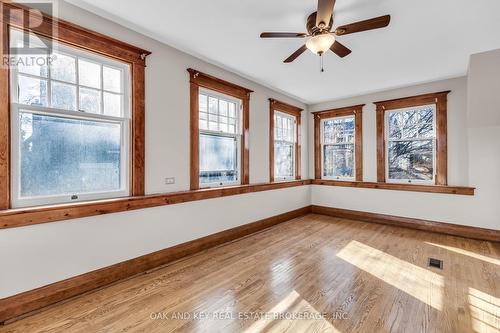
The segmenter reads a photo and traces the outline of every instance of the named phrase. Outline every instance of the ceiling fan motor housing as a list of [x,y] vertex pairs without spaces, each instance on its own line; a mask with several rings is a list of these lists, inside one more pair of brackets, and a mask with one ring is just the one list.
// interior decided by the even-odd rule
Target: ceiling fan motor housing
[[[317,12],[314,12],[308,16],[307,21],[306,27],[308,32],[311,35],[315,35],[322,31],[321,30],[320,28],[316,26],[316,16]],[[330,21],[327,26],[323,28],[323,30],[330,31],[331,28],[333,24],[333,14],[330,19]]]

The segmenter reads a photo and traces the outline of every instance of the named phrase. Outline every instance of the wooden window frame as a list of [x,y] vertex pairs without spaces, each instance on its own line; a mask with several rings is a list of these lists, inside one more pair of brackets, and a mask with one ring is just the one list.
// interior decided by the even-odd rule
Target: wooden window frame
[[190,190],[197,190],[200,188],[199,179],[199,103],[198,99],[200,87],[237,98],[242,102],[242,124],[240,156],[240,177],[241,185],[249,185],[249,105],[250,95],[253,91],[232,83],[201,72],[192,68],[188,68],[190,80]]
[[321,121],[324,119],[328,119],[337,117],[354,116],[355,118],[355,181],[363,181],[363,162],[362,143],[363,139],[362,132],[362,116],[364,104],[351,106],[321,111],[313,112],[314,124],[314,165],[315,169],[314,176],[315,179],[322,179],[322,170],[321,133]]
[[295,180],[301,180],[301,113],[303,109],[297,107],[269,97],[270,132],[269,130],[269,165],[270,183],[275,181],[274,169],[275,169],[274,161],[275,127],[274,121],[275,111],[276,111],[290,115],[294,117],[296,126],[295,129]]
[[[436,117],[435,121],[436,127],[436,157],[435,184],[433,185],[445,186],[448,184],[447,179],[447,96],[451,91],[444,91],[440,92],[432,93],[389,100],[374,102],[376,106],[377,160],[377,182],[382,183],[386,183],[386,159],[385,116],[386,111],[411,107],[415,107],[434,104],[436,107]],[[405,184],[408,186],[414,186],[410,184]]]
[[[131,84],[131,117],[130,186],[130,196],[144,196],[144,168],[145,112],[145,72],[146,58],[151,52],[139,48],[65,21],[61,20],[19,4],[0,1],[0,26],[1,32],[0,51],[3,59],[9,56],[9,32],[11,27],[39,35],[83,50],[88,51],[126,63],[130,66]],[[6,210],[11,208],[11,170],[10,151],[11,147],[10,128],[10,71],[8,66],[1,66],[0,71],[0,210]],[[62,204],[62,206],[70,208],[77,203]],[[24,24],[24,22],[31,22],[33,26]]]

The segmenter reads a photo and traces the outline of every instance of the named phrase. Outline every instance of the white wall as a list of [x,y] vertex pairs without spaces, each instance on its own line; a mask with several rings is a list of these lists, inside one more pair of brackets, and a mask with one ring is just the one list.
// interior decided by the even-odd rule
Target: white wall
[[[312,186],[311,193],[312,204],[333,207],[445,222],[500,230],[500,180],[499,176],[500,164],[500,52],[496,52],[472,56],[469,71],[469,76],[376,93],[347,99],[310,106],[310,112],[333,108],[366,103],[363,112],[363,169],[365,181],[376,181],[376,115],[374,102],[378,101],[446,90],[451,90],[448,99],[448,179],[449,185],[477,187],[476,196],[467,196],[342,187]],[[313,121],[310,115],[309,132],[310,176],[313,177]]]
[[[203,236],[309,205],[310,201],[310,190],[308,186],[277,190],[147,209],[17,228],[0,230],[0,298],[38,287]],[[146,190],[147,194],[170,192],[189,189],[189,77],[186,68],[191,67],[253,90],[250,101],[250,183],[269,182],[268,160],[269,102],[270,97],[304,108],[303,104],[286,96],[181,52],[173,48],[127,29],[60,0],[57,10],[61,18],[148,50],[153,52],[147,59],[146,80]],[[302,136],[302,173],[307,179],[307,135]],[[175,185],[164,185],[164,177],[176,177]],[[303,134],[307,129],[307,115],[303,112]]]
[[159,207],[44,224],[0,230],[0,298],[5,297],[116,263],[227,229],[290,211],[310,204],[309,185],[291,188],[260,192]]

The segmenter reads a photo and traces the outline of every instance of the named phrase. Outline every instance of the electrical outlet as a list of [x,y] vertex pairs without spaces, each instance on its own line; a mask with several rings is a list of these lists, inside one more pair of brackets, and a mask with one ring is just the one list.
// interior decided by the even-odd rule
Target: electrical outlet
[[165,178],[165,185],[168,185],[175,184],[175,178],[173,177],[167,177],[169,178]]

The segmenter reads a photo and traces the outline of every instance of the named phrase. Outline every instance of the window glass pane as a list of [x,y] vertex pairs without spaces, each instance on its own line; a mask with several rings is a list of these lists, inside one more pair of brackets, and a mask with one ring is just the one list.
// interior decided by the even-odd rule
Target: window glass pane
[[29,47],[30,48],[42,48],[47,49],[47,44],[44,44],[50,42],[44,38],[32,33],[28,33],[28,45],[25,45],[26,32],[16,29],[10,29],[10,47],[17,48]]
[[199,111],[202,112],[207,112],[207,96],[202,94],[199,94]]
[[433,140],[423,140],[421,141],[403,141],[389,142],[388,156],[389,168],[389,179],[429,180],[433,179]]
[[207,119],[209,114],[200,112],[199,115],[199,128],[203,130],[209,129],[208,128]]
[[47,55],[39,54],[29,54],[29,58],[33,57],[34,61],[29,61],[24,57],[20,56],[16,56],[15,62],[20,73],[24,73],[42,77],[47,77],[48,73],[47,60]]
[[219,114],[223,116],[227,116],[228,114],[228,102],[224,101],[225,100],[220,100],[219,103]]
[[294,120],[292,117],[280,114],[281,113],[275,113],[275,140],[285,141],[290,142],[295,142],[295,127]]
[[199,156],[200,178],[200,183],[223,182],[230,182],[238,180],[237,167],[237,140],[234,138],[214,135],[200,134],[200,152]]
[[61,83],[56,81],[52,81],[51,91],[52,99],[52,107],[57,108],[69,110],[76,110],[76,86],[68,84]]
[[121,101],[122,95],[104,92],[104,108],[103,110],[105,115],[114,116],[118,117],[122,116],[122,110]]
[[218,99],[211,97],[210,96],[208,100],[209,102],[209,113],[216,114],[217,114],[218,110]]
[[47,106],[47,81],[45,80],[37,79],[21,75],[20,75],[18,79],[19,103],[29,105],[43,106]]
[[228,106],[229,108],[229,117],[236,118],[236,104],[230,102]]
[[275,142],[274,152],[275,164],[275,177],[292,177],[294,174],[294,144],[282,142]]
[[101,88],[101,66],[98,64],[80,59],[78,61],[79,84],[98,89]]
[[120,93],[122,88],[121,85],[121,77],[122,71],[118,69],[107,67],[108,66],[103,66],[103,88],[106,90],[118,93]]
[[327,120],[323,122],[323,143],[327,144],[342,143],[354,143],[355,129],[355,117],[349,117],[347,118],[343,118],[333,119]]
[[94,113],[100,113],[101,107],[101,91],[97,90],[85,88],[80,88],[79,93],[80,101],[79,110],[82,111]]
[[20,166],[21,172],[20,197],[27,197],[118,190],[120,186],[120,146],[121,142],[120,125],[93,121],[71,119],[53,116],[39,115],[24,112],[20,112]]
[[354,144],[338,144],[334,145],[327,145],[323,146],[323,176],[327,177],[350,178],[354,178]]
[[399,139],[422,138],[430,138],[434,137],[433,116],[434,106],[427,106],[403,111],[394,111],[388,113],[389,135],[389,139]]
[[75,58],[63,54],[57,53],[52,54],[53,59],[51,65],[51,78],[54,79],[72,83],[76,83],[76,62]]

